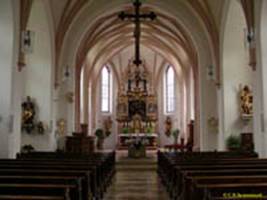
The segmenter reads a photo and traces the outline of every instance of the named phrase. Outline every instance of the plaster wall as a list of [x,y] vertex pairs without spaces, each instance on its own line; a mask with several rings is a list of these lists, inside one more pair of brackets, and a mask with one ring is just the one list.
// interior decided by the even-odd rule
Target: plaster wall
[[258,48],[257,50],[258,54],[258,58],[257,71],[258,78],[256,83],[258,91],[258,92],[263,95],[258,96],[261,97],[261,104],[259,104],[260,108],[257,113],[258,113],[258,117],[257,119],[260,125],[257,130],[256,127],[255,126],[254,130],[256,129],[258,134],[254,138],[256,145],[257,150],[260,151],[262,156],[265,157],[267,156],[267,150],[266,146],[267,142],[267,135],[266,137],[267,131],[267,56],[266,58],[267,52],[267,1],[263,0],[261,2],[261,3],[258,2],[259,7],[257,8],[261,8],[261,12],[256,14],[258,14],[258,17],[256,18],[259,22],[257,25],[259,31],[258,32],[257,43],[260,44],[256,46],[260,48]]
[[38,1],[34,1],[31,12],[28,25],[28,29],[34,32],[33,53],[27,55],[27,66],[25,70],[25,81],[26,79],[24,101],[26,96],[30,96],[35,103],[36,109],[36,121],[42,121],[46,127],[46,133],[43,135],[38,134],[36,131],[33,134],[23,133],[22,132],[21,145],[30,144],[37,150],[54,150],[54,142],[55,138],[52,132],[52,115],[51,111],[52,107],[52,60],[51,43],[51,39],[48,19],[46,11],[45,6],[41,0],[36,0]]
[[11,132],[11,111],[10,113],[12,98],[12,82],[13,62],[14,32],[15,34],[14,25],[14,21],[13,12],[12,1],[8,0],[2,0],[0,3],[0,62],[0,158],[7,158],[9,155],[9,143],[8,139]]
[[252,69],[248,65],[248,47],[246,42],[245,33],[246,24],[244,15],[240,3],[237,1],[230,1],[229,9],[225,27],[224,37],[223,64],[223,85],[224,123],[223,131],[224,133],[224,138],[221,139],[225,140],[231,134],[237,135],[243,132],[252,132],[252,124],[251,120],[247,125],[242,121],[240,117],[240,111],[239,92],[241,87],[245,85],[253,86],[252,77]]
[[[114,150],[116,149],[117,141],[117,135],[118,131],[117,126],[116,116],[117,96],[118,86],[115,75],[114,76],[114,72],[111,68],[112,83],[111,108],[111,112],[109,113],[105,113],[101,112],[101,72],[97,80],[97,84],[94,86],[97,88],[94,98],[96,98],[95,105],[92,106],[96,108],[96,115],[95,128],[90,132],[95,133],[96,128],[100,128],[104,129],[104,121],[109,117],[111,118],[112,122],[111,135],[105,139],[104,144],[104,149],[109,149]],[[91,113],[93,112],[88,112]]]
[[13,1],[14,19],[15,27],[14,34],[13,62],[12,91],[11,121],[10,124],[12,130],[10,131],[12,132],[9,136],[9,157],[11,158],[15,158],[17,153],[20,152],[21,148],[21,103],[24,96],[25,90],[25,77],[26,73],[23,67],[20,71],[17,65],[19,53],[19,43],[20,33],[19,29],[20,19],[20,5],[18,1],[14,0]]

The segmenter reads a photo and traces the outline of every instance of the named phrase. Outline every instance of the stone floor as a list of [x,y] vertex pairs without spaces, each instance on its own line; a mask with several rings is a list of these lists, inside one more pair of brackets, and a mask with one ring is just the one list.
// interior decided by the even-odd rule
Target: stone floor
[[113,183],[108,190],[104,200],[169,200],[164,188],[161,184],[156,172],[156,162],[155,157],[150,157],[143,159],[131,159],[124,157],[120,157],[117,162],[116,169],[117,167],[117,172],[114,178]]

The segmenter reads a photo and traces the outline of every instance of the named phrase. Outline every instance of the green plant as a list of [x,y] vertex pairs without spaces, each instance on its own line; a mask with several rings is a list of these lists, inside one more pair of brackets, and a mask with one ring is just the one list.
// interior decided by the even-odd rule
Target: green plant
[[122,133],[126,134],[129,133],[129,128],[127,127],[123,127],[122,132]]
[[26,153],[32,152],[36,149],[31,145],[30,144],[28,145],[23,145],[21,148],[21,152]]
[[235,150],[240,149],[241,145],[241,140],[240,136],[236,135],[230,135],[226,140],[226,145],[229,150]]
[[98,139],[104,139],[105,138],[105,134],[103,130],[104,129],[99,128],[97,130],[96,128],[95,134]]
[[146,129],[147,134],[148,133],[152,133],[153,130],[151,126],[148,126]]
[[179,134],[180,134],[180,130],[178,129],[176,129],[172,131],[172,135],[174,138],[178,138]]
[[174,143],[177,144],[178,142],[178,138],[180,131],[179,129],[176,129],[172,131],[172,135],[174,139]]
[[105,133],[106,137],[109,137],[111,135],[111,131],[106,131]]

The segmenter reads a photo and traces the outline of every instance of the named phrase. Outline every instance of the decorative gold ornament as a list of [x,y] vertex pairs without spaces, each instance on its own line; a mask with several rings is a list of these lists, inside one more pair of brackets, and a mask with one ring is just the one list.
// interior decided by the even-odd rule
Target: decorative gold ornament
[[241,117],[247,118],[251,118],[253,114],[253,97],[252,92],[249,87],[249,86],[246,85],[241,89],[240,94],[240,105]]
[[218,133],[218,128],[219,124],[218,119],[214,117],[210,117],[208,120],[208,127],[210,131],[214,133]]
[[65,96],[67,102],[69,103],[73,103],[74,101],[74,96],[73,92],[67,92]]
[[57,126],[57,130],[56,131],[58,135],[65,135],[66,131],[66,120],[64,119],[59,119],[56,124]]

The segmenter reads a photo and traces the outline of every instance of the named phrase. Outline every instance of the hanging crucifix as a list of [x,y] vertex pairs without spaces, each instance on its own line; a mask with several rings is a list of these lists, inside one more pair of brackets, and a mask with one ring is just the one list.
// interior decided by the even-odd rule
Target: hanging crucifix
[[142,5],[143,4],[139,1],[141,0],[135,0],[135,2],[133,4],[135,8],[135,14],[128,14],[124,12],[122,12],[119,14],[119,18],[122,20],[128,19],[133,21],[135,24],[134,36],[135,38],[135,60],[132,62],[137,66],[138,66],[142,64],[142,62],[140,58],[140,46],[141,28],[141,20],[144,19],[150,19],[153,21],[157,17],[155,13],[153,12],[152,12],[145,14],[141,14],[140,9],[140,8]]

